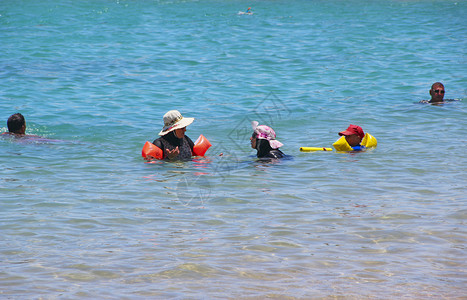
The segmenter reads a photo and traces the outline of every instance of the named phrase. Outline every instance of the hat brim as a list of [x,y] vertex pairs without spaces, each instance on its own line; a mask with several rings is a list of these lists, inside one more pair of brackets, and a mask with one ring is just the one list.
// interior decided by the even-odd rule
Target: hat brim
[[356,134],[357,133],[350,131],[346,130],[338,133],[340,137],[341,136],[347,136],[355,134],[358,135],[359,134]]
[[272,149],[277,149],[283,146],[283,144],[277,140],[269,140],[269,143]]
[[159,133],[159,136],[163,136],[172,131],[183,128],[193,123],[194,119],[195,118],[187,118],[183,117],[182,119],[177,122],[173,125],[164,127]]
[[269,140],[265,138],[261,137],[257,137],[257,139],[268,141],[272,149],[277,149],[283,146],[283,145],[284,144],[279,141],[275,139],[273,140]]

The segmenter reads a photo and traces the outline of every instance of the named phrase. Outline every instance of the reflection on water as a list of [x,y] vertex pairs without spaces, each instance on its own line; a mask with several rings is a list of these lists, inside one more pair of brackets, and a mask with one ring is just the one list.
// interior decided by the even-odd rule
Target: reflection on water
[[39,136],[33,135],[25,135],[21,136],[13,134],[12,134],[5,133],[0,135],[0,138],[6,141],[13,142],[21,144],[53,144],[70,143],[70,142],[59,140],[51,139]]

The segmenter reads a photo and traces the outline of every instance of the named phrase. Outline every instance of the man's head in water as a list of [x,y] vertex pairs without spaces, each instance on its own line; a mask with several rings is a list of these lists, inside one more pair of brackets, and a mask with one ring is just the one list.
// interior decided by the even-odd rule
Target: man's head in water
[[443,102],[444,100],[445,90],[444,86],[441,82],[437,82],[433,84],[429,92],[431,96],[431,98],[430,102]]
[[20,135],[24,135],[25,133],[26,128],[26,124],[24,116],[20,113],[17,113],[10,116],[7,121],[8,130],[11,134],[12,133]]

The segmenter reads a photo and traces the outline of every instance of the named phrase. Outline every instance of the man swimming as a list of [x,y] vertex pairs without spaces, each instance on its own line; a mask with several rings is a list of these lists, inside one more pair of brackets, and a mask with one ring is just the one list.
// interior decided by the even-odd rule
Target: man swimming
[[10,116],[7,121],[8,132],[3,133],[18,136],[25,136],[26,126],[26,124],[24,116],[21,113],[17,113]]
[[437,82],[435,83],[434,83],[429,91],[431,98],[429,102],[432,103],[439,103],[444,102],[445,89],[443,84],[441,82]]

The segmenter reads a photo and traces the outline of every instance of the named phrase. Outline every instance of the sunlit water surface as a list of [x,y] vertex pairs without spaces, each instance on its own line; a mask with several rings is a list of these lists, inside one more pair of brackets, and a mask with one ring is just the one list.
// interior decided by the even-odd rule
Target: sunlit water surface
[[[27,132],[52,140],[0,138],[0,298],[12,299],[135,298],[173,298],[308,299],[312,298],[453,299],[465,297],[467,284],[466,181],[467,1],[225,1],[25,1],[0,2],[0,117],[5,121],[0,127],[5,132],[7,117],[20,111],[27,119]],[[146,140],[152,141],[162,127],[162,115],[173,108],[196,119],[186,133],[194,140],[203,133],[213,144],[206,157],[187,162],[143,162],[140,149]],[[378,139],[378,148],[364,153],[299,152],[301,146],[329,147],[350,123],[359,125]],[[257,162],[249,145],[252,119],[272,126],[290,158],[275,162]],[[438,106],[419,104],[435,80],[446,84],[446,98],[461,100]],[[254,15],[236,15],[251,5]]]

